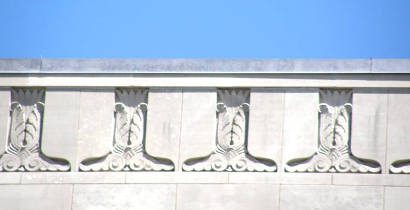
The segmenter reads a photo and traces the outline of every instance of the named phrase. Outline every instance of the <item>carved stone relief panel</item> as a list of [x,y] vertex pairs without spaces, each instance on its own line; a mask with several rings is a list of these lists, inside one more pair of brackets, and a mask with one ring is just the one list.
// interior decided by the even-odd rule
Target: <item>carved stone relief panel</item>
[[320,99],[320,103],[318,108],[319,120],[319,131],[318,150],[313,156],[305,158],[299,158],[291,160],[285,165],[285,171],[292,172],[345,172],[376,173],[380,173],[381,169],[380,164],[375,161],[362,159],[356,157],[352,154],[350,146],[351,128],[352,94],[352,90],[323,89],[319,91]]
[[248,153],[247,146],[248,119],[249,101],[249,97],[250,91],[247,89],[217,89],[218,100],[216,113],[217,121],[216,149],[209,155],[205,157],[199,157],[186,160],[183,165],[183,170],[186,171],[276,171],[276,163],[272,160],[254,157]]
[[68,171],[70,168],[70,164],[65,160],[57,158],[50,158],[43,154],[41,150],[41,137],[44,103],[44,89],[36,88],[15,88],[11,90],[10,123],[8,141],[6,148],[6,152],[0,156],[0,171]]
[[116,90],[116,99],[114,115],[115,117],[115,122],[113,146],[110,153],[102,157],[94,157],[83,160],[80,164],[80,170],[83,171],[160,171],[162,170],[167,171],[174,170],[174,164],[170,160],[162,158],[154,157],[148,154],[145,149],[146,112],[148,107],[147,103],[148,89],[132,89],[125,88]]

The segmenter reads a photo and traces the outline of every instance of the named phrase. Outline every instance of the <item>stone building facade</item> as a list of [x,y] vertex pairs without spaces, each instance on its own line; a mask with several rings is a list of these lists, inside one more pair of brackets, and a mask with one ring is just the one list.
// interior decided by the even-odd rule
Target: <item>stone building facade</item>
[[108,59],[0,59],[0,209],[156,209],[160,210],[227,209],[284,209],[392,209],[410,209],[410,78],[410,59],[307,60],[289,59],[268,60]]

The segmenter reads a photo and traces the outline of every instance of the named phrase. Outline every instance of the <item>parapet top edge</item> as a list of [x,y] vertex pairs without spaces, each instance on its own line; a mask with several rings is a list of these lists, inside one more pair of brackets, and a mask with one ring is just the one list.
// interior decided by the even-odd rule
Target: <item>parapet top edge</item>
[[0,73],[38,73],[42,74],[55,73],[72,73],[76,74],[89,73],[119,74],[123,73],[160,74],[228,74],[279,74],[286,73],[293,74],[354,73],[410,73],[410,59],[0,59]]

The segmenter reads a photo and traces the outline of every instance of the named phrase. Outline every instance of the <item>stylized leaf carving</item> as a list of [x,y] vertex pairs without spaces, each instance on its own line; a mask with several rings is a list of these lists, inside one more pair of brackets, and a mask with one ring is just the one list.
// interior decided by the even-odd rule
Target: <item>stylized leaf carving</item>
[[218,97],[221,101],[217,103],[217,113],[218,123],[217,128],[216,149],[208,156],[204,157],[192,158],[185,161],[183,165],[183,170],[190,171],[257,171],[276,171],[276,165],[274,161],[266,159],[254,157],[247,153],[246,142],[246,123],[248,118],[247,113],[249,106],[248,102],[249,98],[249,90],[221,89],[218,92]]
[[12,89],[11,115],[10,138],[6,149],[6,153],[1,155],[0,160],[0,170],[13,171],[19,170],[22,171],[64,171],[69,170],[70,167],[67,161],[49,158],[41,153],[39,146],[42,114],[39,110],[39,106],[45,106],[42,102],[44,93],[42,89]]
[[144,144],[145,120],[145,111],[142,107],[146,108],[147,89],[118,89],[116,92],[115,119],[115,127],[114,144],[111,152],[105,156],[96,158],[89,158],[81,162],[80,166],[80,170],[85,171],[106,171],[110,170],[114,171],[133,170],[139,171],[144,170],[152,170],[156,171],[165,170],[174,170],[174,164],[169,160],[150,156],[145,150]]
[[351,103],[352,91],[348,90],[320,90],[320,97],[321,101],[319,105],[320,126],[320,130],[318,150],[313,156],[305,158],[300,158],[289,161],[285,167],[285,170],[289,172],[348,172],[377,173],[381,171],[380,165],[374,161],[360,159],[351,155],[350,148],[350,129],[351,113],[348,109],[352,107]]

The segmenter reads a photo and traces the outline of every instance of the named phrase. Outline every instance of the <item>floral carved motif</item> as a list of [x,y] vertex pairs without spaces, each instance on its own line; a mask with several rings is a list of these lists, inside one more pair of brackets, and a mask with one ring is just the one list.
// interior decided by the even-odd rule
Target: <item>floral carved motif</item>
[[42,153],[40,145],[42,118],[44,105],[43,101],[44,95],[44,90],[35,88],[30,89],[28,88],[11,89],[12,96],[11,101],[9,137],[5,153],[0,156],[0,171],[66,171],[70,169],[70,164],[64,160],[56,158],[49,158]]
[[248,111],[249,107],[249,90],[235,89],[218,89],[217,119],[218,125],[217,125],[216,148],[211,154],[205,157],[194,158],[186,160],[183,165],[183,170],[188,171],[276,171],[276,165],[274,161],[267,159],[254,157],[248,153],[247,148]]
[[80,171],[157,171],[166,170],[164,171],[174,170],[174,165],[170,160],[151,156],[145,151],[145,132],[147,104],[148,89],[116,89],[115,118],[114,142],[110,153],[102,157],[94,158],[89,158],[81,162],[80,167]]
[[349,172],[372,173],[379,173],[381,170],[380,164],[375,161],[369,160],[362,160],[352,155],[350,147],[351,118],[352,104],[352,90],[335,90],[329,89],[327,90],[320,90],[319,119],[319,141],[318,150],[313,156],[306,158],[301,158],[289,161],[285,167],[285,171],[292,172]]

